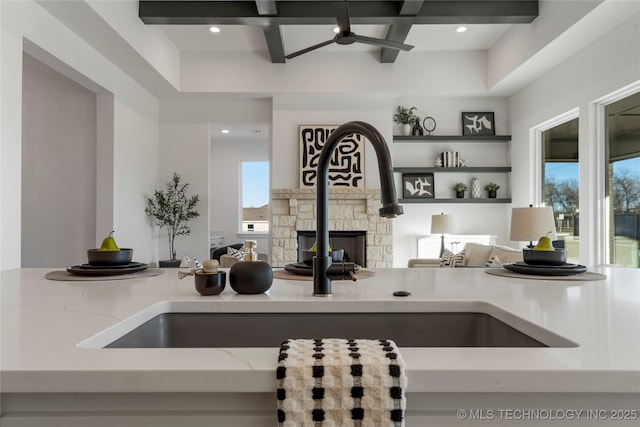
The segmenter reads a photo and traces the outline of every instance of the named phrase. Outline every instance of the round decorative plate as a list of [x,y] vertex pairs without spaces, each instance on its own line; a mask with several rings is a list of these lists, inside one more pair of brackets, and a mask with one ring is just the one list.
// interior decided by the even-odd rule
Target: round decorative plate
[[504,263],[502,268],[518,273],[531,275],[552,276],[566,276],[579,274],[587,271],[587,267],[583,265],[573,264],[567,264],[560,266],[546,266],[530,265],[519,262],[514,263]]
[[140,266],[143,263],[137,262],[131,262],[131,263],[120,265],[112,265],[98,266],[90,264],[82,264],[77,267],[79,267],[83,269],[95,270],[96,269],[115,269],[132,268]]
[[[313,276],[313,267],[300,262],[296,263],[284,265],[284,269],[289,272],[295,274],[300,275]],[[355,265],[355,269],[356,273],[360,268],[360,265]]]
[[67,267],[66,271],[72,274],[84,276],[109,276],[127,274],[143,271],[148,268],[148,264],[142,263],[132,263],[126,266],[117,266],[122,268],[112,268],[116,266],[95,266],[89,266],[92,268],[87,268],[88,265],[83,266],[79,265]]

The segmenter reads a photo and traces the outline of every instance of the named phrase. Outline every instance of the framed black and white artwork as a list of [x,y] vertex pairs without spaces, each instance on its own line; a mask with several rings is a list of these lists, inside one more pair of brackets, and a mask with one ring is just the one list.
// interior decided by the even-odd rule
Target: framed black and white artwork
[[462,123],[463,135],[468,136],[472,136],[495,135],[494,112],[462,112]]
[[434,188],[434,173],[411,173],[409,174],[403,174],[402,178],[403,198],[434,198],[435,191]]
[[[351,134],[342,139],[332,154],[329,167],[329,187],[364,188],[364,153],[365,137],[358,134]],[[306,188],[315,187],[317,176],[317,170],[320,152],[331,134],[340,125],[299,125],[300,153],[300,188]]]

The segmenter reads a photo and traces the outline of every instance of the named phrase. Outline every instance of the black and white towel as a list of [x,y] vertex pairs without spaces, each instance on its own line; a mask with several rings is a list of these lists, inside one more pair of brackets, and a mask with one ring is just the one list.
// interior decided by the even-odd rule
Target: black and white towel
[[395,343],[390,340],[340,339],[298,339],[285,341],[280,348],[277,371],[277,412],[279,427],[378,427],[382,426],[399,427],[404,426],[404,411],[406,407],[405,391],[407,383],[405,364]]

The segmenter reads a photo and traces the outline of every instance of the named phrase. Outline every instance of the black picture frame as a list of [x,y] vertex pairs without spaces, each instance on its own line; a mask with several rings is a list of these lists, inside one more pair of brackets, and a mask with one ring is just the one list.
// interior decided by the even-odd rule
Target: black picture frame
[[478,136],[495,135],[495,121],[493,112],[462,112],[461,116],[462,122],[462,132],[463,136]]
[[435,197],[434,174],[432,173],[408,173],[402,175],[402,182],[403,198],[420,199],[427,199]]

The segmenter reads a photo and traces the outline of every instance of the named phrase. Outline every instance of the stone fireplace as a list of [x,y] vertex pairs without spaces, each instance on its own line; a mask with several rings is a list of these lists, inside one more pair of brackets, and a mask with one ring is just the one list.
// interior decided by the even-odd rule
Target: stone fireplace
[[[392,223],[390,219],[380,217],[378,211],[381,206],[380,189],[361,189],[329,188],[329,231],[363,231],[366,236],[365,255],[366,263],[363,267],[377,268],[382,267],[391,268],[393,263],[392,240]],[[271,239],[272,243],[271,264],[275,267],[282,267],[287,264],[298,262],[298,231],[316,231],[316,190],[306,189],[274,189],[271,193]]]

